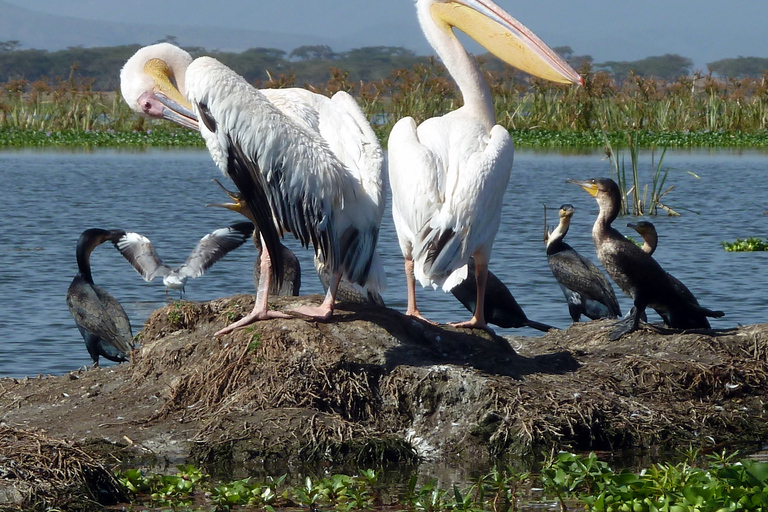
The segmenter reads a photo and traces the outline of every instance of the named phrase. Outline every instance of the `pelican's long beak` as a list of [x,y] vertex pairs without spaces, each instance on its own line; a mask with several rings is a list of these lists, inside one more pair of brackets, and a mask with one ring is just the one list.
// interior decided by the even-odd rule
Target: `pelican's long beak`
[[154,83],[153,91],[144,94],[139,101],[140,106],[150,103],[142,103],[142,99],[156,99],[161,105],[151,105],[156,110],[150,113],[144,106],[145,113],[154,117],[158,116],[175,123],[188,128],[199,130],[197,117],[191,105],[174,84],[171,78],[172,71],[165,62],[159,59],[151,59],[144,65],[144,72],[151,77]]
[[593,180],[579,180],[567,179],[566,182],[575,184],[580,186],[590,194],[594,197],[596,197],[598,193],[598,188],[597,183]]
[[583,79],[577,72],[530,30],[490,0],[453,0],[446,2],[436,2],[430,6],[431,14],[437,25],[449,30],[454,27],[465,33],[489,51],[508,64],[529,74],[558,83],[571,83],[583,85]]

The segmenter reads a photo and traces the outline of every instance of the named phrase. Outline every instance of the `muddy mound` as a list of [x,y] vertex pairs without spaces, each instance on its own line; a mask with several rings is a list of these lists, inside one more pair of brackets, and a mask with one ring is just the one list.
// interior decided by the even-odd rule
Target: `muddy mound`
[[[71,439],[105,439],[115,447],[118,457],[141,456],[176,462],[189,459],[231,467],[350,461],[365,464],[429,459],[465,463],[487,463],[500,456],[537,455],[552,448],[578,450],[613,450],[654,445],[682,447],[710,436],[718,442],[766,438],[763,399],[768,392],[768,325],[745,326],[731,332],[670,334],[647,328],[611,343],[607,339],[611,322],[583,323],[536,338],[499,336],[420,323],[392,310],[361,305],[342,306],[330,323],[320,323],[294,319],[264,321],[226,336],[214,337],[212,333],[251,310],[252,297],[239,296],[205,303],[176,302],[153,313],[142,332],[142,345],[129,365],[71,373],[67,376],[15,381],[6,378],[2,383],[2,420],[10,425],[48,429],[49,434]],[[321,298],[276,298],[277,309]]]

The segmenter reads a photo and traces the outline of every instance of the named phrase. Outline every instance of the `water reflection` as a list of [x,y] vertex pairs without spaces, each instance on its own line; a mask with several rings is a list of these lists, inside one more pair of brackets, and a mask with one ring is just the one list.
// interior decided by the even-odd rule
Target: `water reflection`
[[[139,232],[156,242],[157,251],[169,261],[183,261],[203,234],[243,219],[237,213],[203,206],[226,198],[210,179],[221,176],[205,150],[152,150],[144,152],[98,151],[88,152],[12,151],[0,152],[0,168],[4,186],[0,193],[4,211],[0,224],[6,240],[0,247],[0,339],[0,376],[62,374],[91,362],[63,298],[76,269],[74,253],[78,235],[89,227],[120,228]],[[668,152],[664,163],[673,168],[667,183],[675,186],[664,202],[684,214],[680,217],[654,217],[660,237],[656,258],[694,292],[704,306],[726,311],[726,317],[711,321],[715,328],[766,321],[767,253],[725,253],[719,242],[752,236],[767,237],[768,181],[765,169],[766,155],[758,152]],[[577,187],[565,183],[566,178],[587,178],[611,173],[602,153],[562,154],[518,151],[490,267],[509,287],[530,318],[564,328],[570,324],[566,303],[546,263],[543,241],[543,204],[555,209],[565,202],[575,205],[576,212],[566,241],[580,252],[595,261],[590,229],[598,208],[594,200]],[[166,303],[165,291],[155,283],[147,283],[107,244],[92,253],[93,279],[121,301],[137,333],[150,312]],[[256,251],[248,244],[225,257],[189,287],[186,299],[199,301],[253,291],[251,274]],[[389,209],[381,231],[380,251],[386,263],[389,286],[383,297],[391,308],[405,310],[405,285],[400,254]],[[418,300],[423,315],[441,322],[467,319],[470,315],[449,293],[418,289]],[[285,243],[298,254],[305,272],[302,293],[322,293],[320,282],[312,274],[312,253],[288,238]],[[538,331],[527,329],[498,331],[503,334],[538,336]],[[651,174],[650,155],[641,155],[641,172]],[[629,236],[635,233],[624,225],[631,219],[620,218],[615,225]],[[628,312],[631,301],[616,290],[623,310]]]

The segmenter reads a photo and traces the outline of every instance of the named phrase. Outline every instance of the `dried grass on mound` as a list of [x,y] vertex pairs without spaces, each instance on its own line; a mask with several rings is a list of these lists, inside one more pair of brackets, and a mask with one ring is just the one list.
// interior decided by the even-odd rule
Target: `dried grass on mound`
[[112,472],[93,456],[72,442],[53,439],[41,433],[0,426],[0,505],[7,506],[9,511],[15,508],[26,510],[45,510],[52,507],[62,510],[103,510],[103,505],[114,504],[127,499],[121,487]]
[[418,324],[388,310],[341,312],[329,323],[317,323],[294,320],[270,320],[219,338],[212,333],[251,310],[253,298],[242,296],[202,304],[178,303],[152,313],[144,331],[145,345],[132,361],[133,382],[158,381],[163,383],[162,407],[149,421],[170,418],[199,425],[195,440],[209,452],[239,441],[254,453],[283,450],[311,457],[339,450],[360,450],[380,439],[399,438],[402,447],[412,442],[420,454],[485,459],[507,454],[537,454],[555,447],[576,450],[606,450],[662,444],[684,444],[711,435],[720,441],[764,433],[760,417],[765,412],[760,398],[768,394],[768,326],[747,327],[716,335],[697,333],[660,334],[648,326],[615,342],[608,341],[611,322],[583,323],[536,338],[523,338],[518,354],[493,337]]
[[[162,407],[148,422],[172,415],[204,425],[194,438],[211,446],[247,439],[264,451],[278,449],[274,442],[278,439],[307,457],[334,450],[370,450],[370,444],[381,440],[383,434],[372,426],[379,411],[377,384],[382,369],[347,361],[344,353],[322,326],[302,321],[275,321],[259,323],[257,327],[240,329],[227,336],[216,338],[211,330],[232,321],[251,309],[252,297],[238,297],[236,301],[214,301],[202,304],[178,303],[153,313],[147,323],[144,339],[148,341],[146,349],[132,359],[133,381],[140,381],[173,368],[175,374]],[[242,420],[244,426],[228,425],[232,418],[254,417],[259,416],[259,422]],[[257,440],[268,431],[264,444]],[[184,335],[174,336],[181,329]]]

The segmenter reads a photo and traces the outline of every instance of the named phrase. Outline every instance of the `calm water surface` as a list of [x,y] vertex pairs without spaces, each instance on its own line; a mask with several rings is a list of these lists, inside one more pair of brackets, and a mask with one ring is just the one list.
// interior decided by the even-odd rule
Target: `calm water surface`
[[[0,151],[1,194],[0,243],[0,376],[62,374],[92,362],[65,304],[65,293],[76,272],[75,245],[80,233],[89,227],[114,228],[136,231],[150,238],[166,264],[182,264],[201,236],[211,231],[244,219],[231,211],[207,208],[203,205],[227,199],[211,179],[222,177],[205,150],[126,152],[107,150],[90,152]],[[754,236],[768,238],[768,154],[751,152],[669,152],[664,163],[673,169],[667,182],[676,186],[664,202],[684,214],[680,217],[653,217],[661,238],[655,257],[665,268],[686,283],[704,306],[725,310],[726,317],[711,321],[716,328],[767,321],[768,253],[726,253],[719,242]],[[543,203],[554,210],[549,212],[550,225],[556,221],[556,208],[565,203],[574,204],[576,211],[567,240],[577,251],[596,261],[590,230],[597,212],[596,201],[577,186],[564,183],[566,179],[611,175],[602,151],[584,155],[518,152],[490,267],[507,284],[530,318],[564,328],[570,324],[566,303],[547,265],[543,243]],[[110,244],[102,245],[91,255],[94,280],[122,302],[137,333],[150,313],[167,302],[161,280],[146,284]],[[202,277],[188,282],[185,299],[196,301],[254,291],[251,276],[256,252],[248,243],[216,264]],[[389,288],[383,295],[389,307],[405,309],[405,287],[401,257],[390,212],[386,210],[379,246],[387,267]],[[441,322],[469,319],[469,314],[449,293],[418,289],[419,308],[426,317]],[[285,243],[299,254],[303,268],[302,294],[323,293],[312,266],[312,253],[290,239]],[[502,334],[537,336],[540,332],[526,328],[519,330],[496,330]],[[619,218],[615,224],[623,233],[640,237],[625,226],[632,218]],[[632,302],[616,289],[623,311],[628,311]],[[651,155],[644,154],[642,172],[651,173]]]

